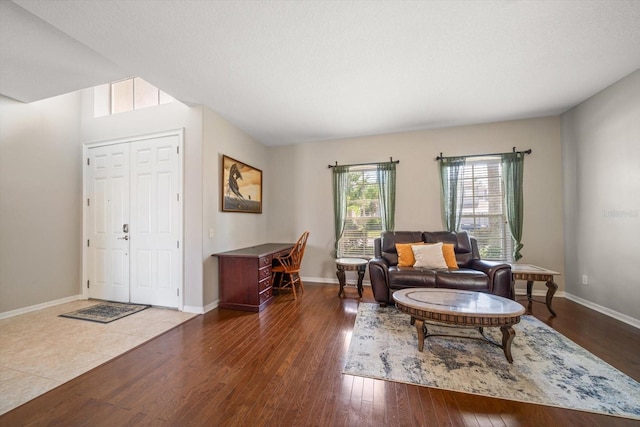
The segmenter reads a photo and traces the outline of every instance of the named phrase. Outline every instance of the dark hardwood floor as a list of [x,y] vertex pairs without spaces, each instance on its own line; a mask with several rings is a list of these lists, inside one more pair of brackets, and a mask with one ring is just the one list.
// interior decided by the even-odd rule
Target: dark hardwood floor
[[[0,426],[53,425],[76,426],[162,426],[259,426],[263,425],[334,426],[607,426],[639,425],[638,421],[459,393],[341,374],[357,310],[358,298],[337,298],[338,285],[315,285],[308,283],[302,296],[293,302],[290,292],[278,295],[274,303],[260,314],[217,309],[198,317],[91,371],[1,416]],[[632,327],[565,299],[557,298],[553,303],[559,317],[550,319],[544,304],[533,304],[533,314],[588,350],[635,379],[640,380],[640,331]],[[370,289],[366,287],[363,302],[374,302]],[[348,288],[347,296],[358,296],[354,288]]]

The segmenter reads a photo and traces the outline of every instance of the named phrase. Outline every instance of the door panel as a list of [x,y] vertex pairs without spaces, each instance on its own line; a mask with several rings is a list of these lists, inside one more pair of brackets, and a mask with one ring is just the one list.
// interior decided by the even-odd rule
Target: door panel
[[180,243],[182,222],[181,172],[178,150],[180,138],[177,134],[103,146],[88,149],[89,163],[85,180],[87,196],[90,202],[86,208],[87,234],[90,244],[87,250],[87,276],[90,284],[88,297],[105,300],[140,303],[179,308],[181,299],[179,294],[182,284],[182,252]]
[[129,223],[129,147],[125,144],[117,144],[89,149],[89,162],[87,176],[87,195],[89,200],[87,208],[88,250],[87,275],[89,282],[89,297],[112,301],[129,302],[129,241],[124,239],[123,224]]
[[180,307],[179,289],[181,285],[182,267],[180,244],[181,208],[179,157],[177,151],[179,141],[177,135],[136,141],[131,144],[131,198],[132,202],[131,233],[131,302],[150,304],[169,307]]

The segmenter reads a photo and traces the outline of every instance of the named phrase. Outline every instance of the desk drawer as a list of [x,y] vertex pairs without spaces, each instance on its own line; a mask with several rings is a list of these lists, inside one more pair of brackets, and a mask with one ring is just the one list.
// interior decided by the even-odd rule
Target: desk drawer
[[271,299],[272,295],[272,290],[270,287],[268,290],[267,288],[264,292],[260,293],[260,304],[261,304]]
[[258,262],[259,268],[270,266],[271,266],[272,260],[272,256],[270,255],[266,256],[264,256],[259,258],[259,264]]
[[258,292],[262,292],[266,289],[271,287],[271,279],[270,277],[263,280],[259,281],[258,286]]
[[261,281],[265,279],[270,279],[271,277],[271,268],[269,265],[268,267],[262,268],[258,270],[258,280]]

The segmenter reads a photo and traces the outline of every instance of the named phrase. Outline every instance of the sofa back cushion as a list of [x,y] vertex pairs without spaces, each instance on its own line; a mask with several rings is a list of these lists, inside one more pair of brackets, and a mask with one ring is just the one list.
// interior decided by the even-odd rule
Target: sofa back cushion
[[460,267],[465,267],[471,260],[478,258],[474,253],[472,242],[470,237],[467,231],[452,232],[444,231],[440,231],[436,232],[423,232],[423,241],[427,243],[435,243],[440,242],[452,244],[454,245],[454,250],[457,262]]
[[472,260],[478,257],[474,255],[474,251],[470,236],[466,231],[454,232],[441,231],[433,232],[401,231],[388,232],[382,232],[380,243],[380,256],[384,258],[390,265],[394,266],[398,264],[398,256],[396,248],[396,243],[402,244],[419,242],[432,243],[447,243],[453,245],[457,262],[460,267],[464,267]]
[[402,244],[419,242],[423,241],[422,232],[401,231],[393,232],[388,231],[381,234],[381,256],[391,265],[397,265],[398,261],[398,257],[396,249],[396,243]]

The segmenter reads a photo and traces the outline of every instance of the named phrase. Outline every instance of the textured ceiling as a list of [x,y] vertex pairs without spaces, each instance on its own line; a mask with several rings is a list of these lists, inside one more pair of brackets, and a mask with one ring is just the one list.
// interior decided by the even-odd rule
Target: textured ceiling
[[113,80],[113,76],[140,76],[183,102],[206,105],[264,144],[273,145],[553,115],[572,107],[640,67],[640,0],[550,1],[323,1],[55,0],[14,0],[10,8],[3,4],[2,15],[6,9],[19,9],[30,25],[19,25],[3,16],[0,43],[0,93],[21,100],[30,101]]

